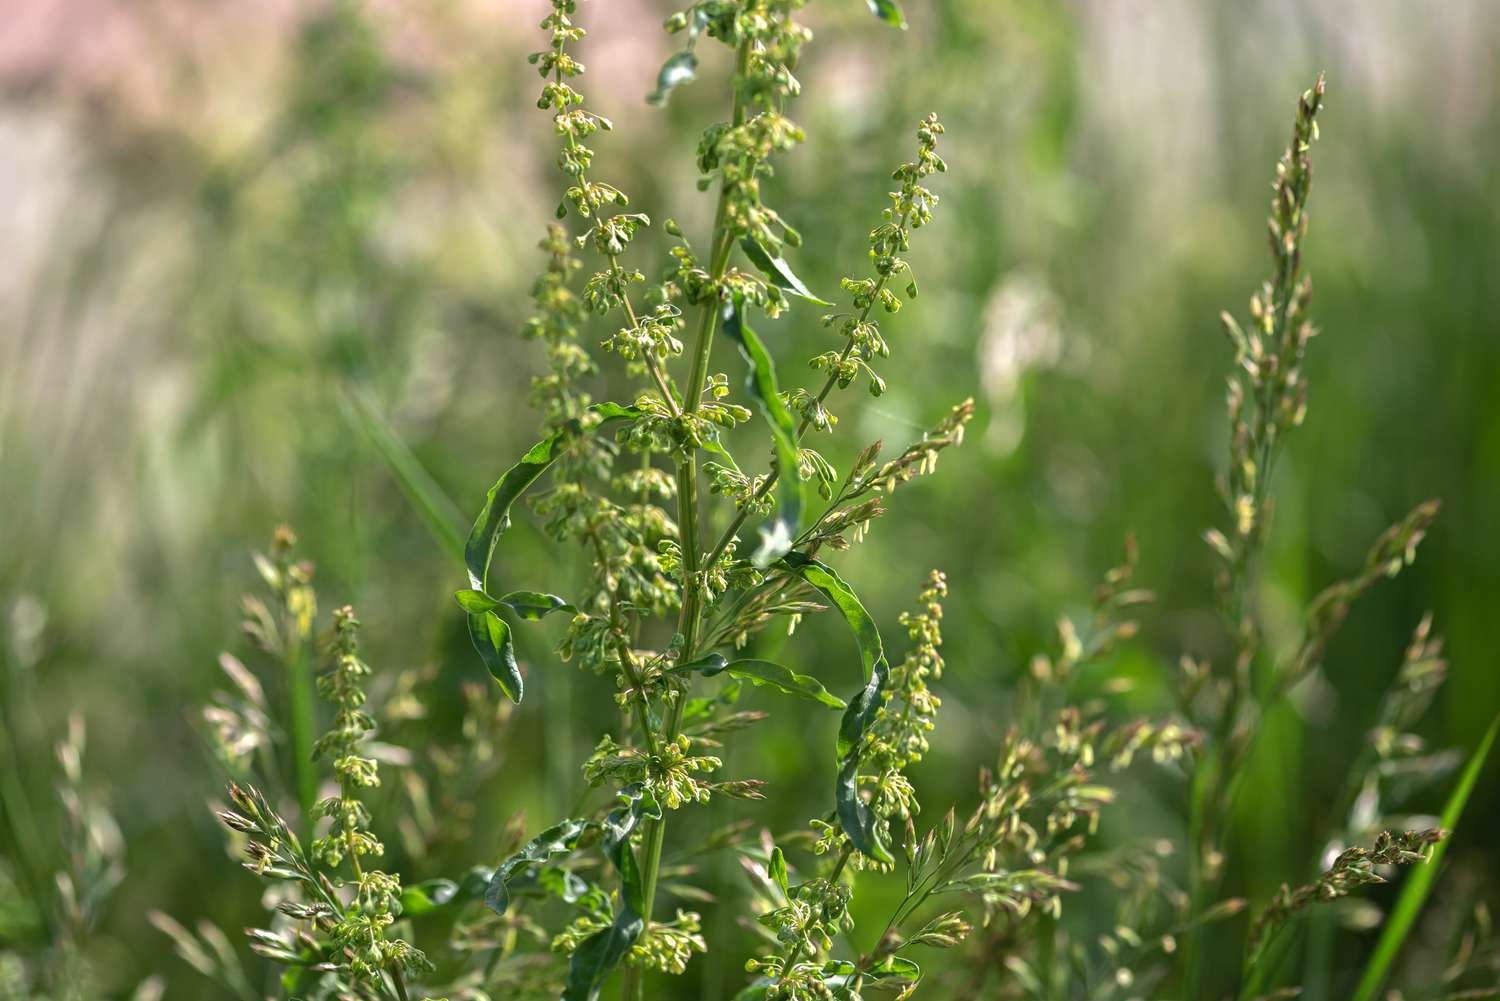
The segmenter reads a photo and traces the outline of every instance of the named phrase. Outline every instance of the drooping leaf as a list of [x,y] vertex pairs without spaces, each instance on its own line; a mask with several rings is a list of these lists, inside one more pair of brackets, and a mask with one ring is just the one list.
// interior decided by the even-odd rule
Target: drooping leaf
[[908,27],[898,0],[866,0],[868,7],[875,16],[886,23],[903,30]]
[[648,103],[657,106],[665,105],[673,89],[680,85],[688,83],[695,79],[698,60],[691,48],[675,52],[662,65],[658,74],[655,88],[647,98]]
[[755,659],[745,659],[729,662],[722,655],[712,654],[677,670],[694,670],[708,678],[723,672],[760,687],[767,687],[837,709],[845,709],[846,703],[830,692],[816,679],[799,673],[783,665],[768,661]]
[[841,766],[836,788],[835,803],[840,825],[860,852],[888,864],[892,858],[876,836],[876,819],[858,789],[859,754],[863,737],[874,720],[889,673],[889,667],[876,624],[852,590],[831,568],[794,550],[783,557],[782,564],[825,596],[841,613],[855,636],[866,681],[850,701],[841,721],[837,745]]
[[856,849],[869,857],[888,864],[893,861],[889,853],[881,843],[878,834],[875,814],[860,794],[858,780],[860,760],[857,756],[851,755],[844,759],[837,778],[835,797],[836,813],[840,826]]
[[778,497],[779,505],[778,520],[765,536],[765,541],[754,556],[753,563],[763,569],[789,549],[800,519],[801,496],[795,423],[780,394],[773,360],[761,341],[745,321],[742,303],[737,299],[723,305],[722,325],[725,334],[736,343],[750,368],[746,384],[771,430],[779,474]]
[[[497,543],[509,525],[511,506],[530,484],[540,477],[563,452],[570,440],[586,432],[580,421],[574,421],[531,447],[517,463],[505,472],[488,491],[485,504],[475,522],[463,550],[471,590],[488,596],[488,575]],[[471,641],[507,696],[519,704],[525,691],[512,649],[509,628],[493,609],[481,612],[469,612],[468,626]],[[598,421],[590,430],[595,432],[614,421],[639,416],[639,408],[611,403],[601,403],[588,408]]]
[[573,851],[582,836],[593,826],[590,821],[570,818],[540,833],[497,867],[490,879],[484,897],[486,906],[501,916],[507,911],[510,898],[508,884],[518,869],[544,863],[556,856]]
[[643,819],[658,820],[662,815],[661,806],[644,784],[636,781],[619,792],[621,804],[607,816],[603,824],[603,850],[617,869],[621,883],[621,908],[610,927],[597,932],[581,943],[571,958],[568,978],[561,1001],[595,1001],[604,982],[638,939],[645,926],[645,899],[644,880],[628,840]]
[[1454,831],[1486,763],[1500,727],[1499,716],[1491,724],[1471,757],[1447,801],[1438,824],[1450,836],[1432,847],[1428,861],[1416,867],[1407,877],[1353,996],[1356,1001],[1372,1001],[1378,994],[1398,953],[1425,904]]
[[494,610],[467,615],[467,625],[472,644],[480,655],[488,671],[497,682],[506,696],[516,703],[520,703],[524,694],[524,681],[516,660],[509,626]]
[[829,306],[834,305],[812,293],[783,257],[774,255],[749,236],[741,239],[741,246],[751,263],[769,280],[777,287],[791,294],[820,305]]

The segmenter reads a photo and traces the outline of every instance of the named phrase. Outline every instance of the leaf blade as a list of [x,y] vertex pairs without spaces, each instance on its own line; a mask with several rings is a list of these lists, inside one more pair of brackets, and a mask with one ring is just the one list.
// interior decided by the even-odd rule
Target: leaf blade
[[1500,729],[1500,716],[1496,716],[1471,757],[1445,805],[1438,825],[1450,835],[1432,847],[1428,861],[1414,869],[1407,877],[1354,994],[1355,1001],[1371,1001],[1375,998],[1407,936],[1423,908],[1452,835],[1482,771]]
[[725,334],[736,343],[750,369],[746,383],[771,431],[779,470],[778,497],[779,505],[778,522],[765,537],[765,541],[753,558],[754,564],[762,569],[787,551],[797,530],[801,511],[801,486],[798,468],[797,434],[791,414],[781,397],[773,359],[743,316],[743,303],[737,299],[723,305],[722,325]]
[[814,294],[794,271],[786,260],[779,255],[774,255],[751,237],[747,236],[741,239],[741,247],[752,264],[773,284],[784,291],[803,299],[824,306],[832,306],[832,303]]

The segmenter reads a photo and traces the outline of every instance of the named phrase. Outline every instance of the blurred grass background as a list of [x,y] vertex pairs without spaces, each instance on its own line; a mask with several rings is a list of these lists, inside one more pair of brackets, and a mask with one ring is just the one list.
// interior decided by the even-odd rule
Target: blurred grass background
[[[1006,724],[1012,685],[1062,612],[1078,612],[1132,530],[1159,607],[1115,669],[1138,680],[1134,705],[1156,706],[1179,655],[1224,656],[1203,529],[1222,520],[1212,481],[1225,450],[1221,396],[1229,354],[1214,317],[1242,306],[1268,269],[1263,226],[1269,181],[1299,91],[1329,71],[1307,254],[1321,336],[1311,347],[1311,414],[1283,466],[1266,601],[1274,638],[1289,641],[1307,598],[1358,565],[1372,538],[1424,497],[1442,497],[1445,510],[1413,569],[1360,604],[1329,654],[1325,681],[1267,744],[1231,850],[1232,884],[1260,901],[1318,854],[1328,806],[1416,621],[1431,608],[1454,666],[1427,730],[1433,745],[1471,747],[1500,706],[1493,609],[1500,596],[1500,258],[1500,6],[1472,0],[1419,10],[1396,0],[1195,4],[1180,0],[909,0],[910,32],[884,30],[856,0],[819,0],[795,115],[810,140],[782,162],[768,196],[807,236],[797,267],[816,290],[858,269],[892,166],[909,155],[916,118],[935,109],[948,125],[938,218],[911,254],[923,296],[889,323],[891,392],[880,400],[845,396],[846,450],[877,436],[898,447],[968,394],[980,403],[973,434],[839,565],[888,624],[934,565],[949,573],[945,702],[934,752],[918,773],[929,805],[964,799]],[[207,806],[221,784],[199,733],[198,708],[220,684],[216,653],[237,648],[238,596],[254,584],[249,555],[282,520],[298,527],[325,605],[357,603],[378,672],[436,665],[448,690],[483,677],[448,593],[461,581],[352,416],[351,398],[379,413],[468,517],[493,479],[536,436],[525,388],[541,353],[519,336],[543,227],[559,197],[551,134],[523,54],[540,45],[541,0],[424,4],[22,2],[11,5],[0,68],[0,619],[7,820],[0,851],[13,873],[56,867],[52,748],[74,711],[91,727],[87,776],[122,827],[129,871],[90,947],[105,995],[161,972],[171,999],[209,996],[142,916],[152,907],[237,928],[253,920],[259,889],[229,862]],[[654,216],[703,233],[712,201],[693,190],[696,134],[724,113],[726,61],[715,46],[697,81],[660,112],[642,101],[672,43],[657,29],[667,4],[613,0],[581,4],[585,93],[618,127],[598,142],[598,171]],[[476,836],[410,879],[489,861],[505,818],[524,806],[535,828],[568,807],[583,785],[573,766],[609,722],[609,692],[551,656],[548,625],[520,637],[536,696],[508,724],[504,768],[476,800]],[[730,763],[776,790],[747,814],[780,831],[821,812],[831,764],[805,752],[808,732],[832,721],[777,704],[753,758]],[[1496,901],[1491,844],[1500,795],[1485,782],[1451,858],[1473,894]],[[811,621],[787,648],[799,670],[847,681],[849,651],[836,623]],[[1108,833],[1180,834],[1181,789],[1150,784]],[[529,524],[508,544],[508,580],[549,583],[557,557]],[[826,336],[806,310],[761,331],[781,359],[811,357]],[[709,998],[738,978],[740,955],[697,960],[682,995]],[[22,945],[40,930],[21,910],[3,933]]]

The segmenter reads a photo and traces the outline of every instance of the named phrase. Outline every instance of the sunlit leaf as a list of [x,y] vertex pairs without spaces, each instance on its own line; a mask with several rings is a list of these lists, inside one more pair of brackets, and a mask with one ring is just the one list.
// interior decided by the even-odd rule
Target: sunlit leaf
[[903,12],[897,0],[866,0],[868,7],[875,16],[886,23],[905,30],[907,25]]
[[1372,1001],[1377,995],[1399,951],[1424,906],[1451,838],[1485,765],[1500,726],[1499,716],[1490,725],[1480,744],[1471,757],[1446,803],[1439,822],[1440,828],[1449,833],[1449,837],[1433,846],[1427,862],[1416,867],[1406,879],[1353,996],[1356,1001]]
[[494,611],[490,610],[479,614],[470,614],[466,617],[471,641],[492,677],[498,682],[506,696],[516,703],[520,702],[524,694],[524,681],[516,661],[509,625]]
[[677,671],[693,671],[707,677],[725,673],[760,687],[769,687],[785,693],[820,703],[831,708],[842,709],[847,706],[843,701],[829,692],[817,679],[798,673],[783,665],[764,660],[744,659],[731,662],[719,654],[710,654],[691,663],[679,666]]
[[741,246],[749,260],[768,279],[779,288],[801,298],[825,306],[834,305],[812,293],[783,257],[774,255],[750,237],[746,236],[741,241]]

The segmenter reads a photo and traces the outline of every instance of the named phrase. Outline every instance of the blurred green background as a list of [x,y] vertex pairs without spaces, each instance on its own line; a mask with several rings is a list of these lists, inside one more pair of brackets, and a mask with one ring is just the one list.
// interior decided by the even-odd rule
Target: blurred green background
[[[1329,72],[1306,258],[1315,283],[1310,417],[1284,462],[1265,604],[1275,642],[1290,642],[1307,598],[1358,566],[1373,537],[1422,499],[1440,496],[1445,508],[1415,567],[1362,602],[1331,649],[1324,678],[1278,729],[1231,850],[1232,884],[1259,901],[1317,857],[1328,807],[1415,624],[1428,609],[1449,644],[1452,678],[1423,728],[1435,747],[1471,747],[1500,706],[1493,612],[1500,595],[1500,129],[1500,6],[1479,0],[1420,7],[1394,0],[1196,4],[1178,0],[908,0],[909,32],[886,30],[855,0],[817,0],[795,116],[810,138],[781,162],[767,196],[807,237],[796,264],[815,290],[863,268],[864,241],[921,114],[936,109],[947,125],[937,218],[910,255],[923,295],[884,326],[893,349],[885,398],[845,395],[838,462],[876,436],[897,448],[969,394],[979,403],[970,439],[909,490],[840,567],[889,629],[930,566],[949,573],[944,704],[933,753],[917,773],[927,803],[964,802],[1006,724],[1015,683],[1062,613],[1077,614],[1132,530],[1142,551],[1138,580],[1161,597],[1116,668],[1139,682],[1133,705],[1155,707],[1180,653],[1224,657],[1203,530],[1223,520],[1212,482],[1225,454],[1222,394],[1230,356],[1215,315],[1243,305],[1268,268],[1263,224],[1270,181],[1299,91]],[[541,0],[350,5],[21,0],[0,46],[0,646],[5,817],[0,849],[12,882],[56,869],[61,825],[51,748],[76,712],[90,727],[84,784],[118,819],[128,869],[88,947],[104,997],[158,973],[172,999],[216,996],[144,919],[151,908],[236,929],[256,919],[259,886],[231,863],[208,807],[222,783],[204,743],[200,708],[223,683],[216,654],[237,650],[238,595],[256,585],[249,556],[283,520],[298,528],[325,607],[354,601],[366,624],[365,653],[381,674],[435,666],[438,695],[483,678],[449,594],[461,581],[353,416],[359,398],[409,446],[466,516],[499,471],[536,437],[526,383],[543,365],[539,346],[520,338],[543,227],[559,198],[551,132],[523,54],[541,45]],[[617,124],[597,142],[597,171],[653,216],[702,234],[712,202],[693,188],[696,134],[724,114],[726,53],[709,45],[699,80],[659,111],[642,100],[673,43],[658,28],[670,5],[647,0],[581,3],[588,103]],[[574,765],[610,723],[609,691],[551,655],[552,624],[520,637],[535,696],[505,723],[499,771],[474,794],[473,838],[403,868],[415,880],[492,859],[505,818],[524,807],[535,829],[566,809],[583,787]],[[833,763],[805,748],[832,720],[752,696],[777,714],[731,768],[770,780],[772,799],[743,809],[759,825],[782,831],[822,812]],[[1449,858],[1478,897],[1497,897],[1492,847],[1500,796],[1486,780]],[[790,664],[841,683],[853,676],[838,623],[811,620],[788,646]],[[1153,781],[1105,832],[1180,835],[1181,788]],[[808,309],[762,330],[791,382],[827,338]],[[507,574],[533,587],[573,572],[526,522],[508,543]],[[693,963],[681,996],[711,998],[741,977],[734,946]],[[42,934],[21,893],[0,933],[24,951]],[[659,271],[664,244],[645,239],[637,262]],[[707,909],[710,941],[735,935]],[[739,371],[721,344],[714,370]]]

